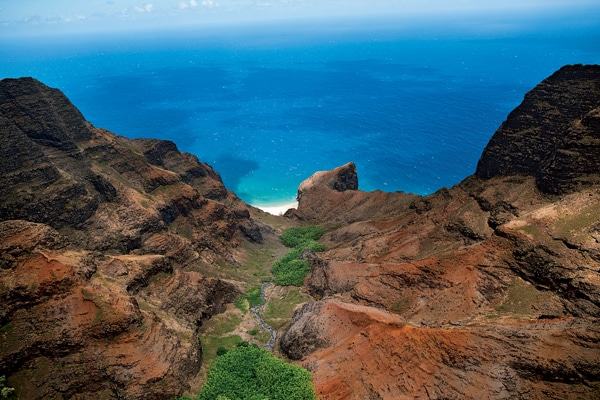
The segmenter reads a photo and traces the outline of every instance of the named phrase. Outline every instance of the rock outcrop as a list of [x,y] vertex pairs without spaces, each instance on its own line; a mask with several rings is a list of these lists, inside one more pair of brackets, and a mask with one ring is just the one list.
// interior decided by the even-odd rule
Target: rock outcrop
[[237,284],[208,276],[215,262],[235,267],[244,242],[261,242],[262,227],[250,217],[249,207],[224,187],[218,174],[194,156],[179,152],[173,142],[145,139],[131,140],[92,126],[61,92],[30,78],[1,80],[0,87],[0,305],[0,374],[6,376],[21,398],[170,398],[183,392],[202,364],[202,354],[197,331],[202,322],[221,311],[240,294]]
[[376,218],[383,218],[401,211],[409,203],[416,200],[418,196],[406,194],[401,192],[391,193],[379,191],[371,193],[370,196],[364,196],[364,193],[358,190],[358,178],[355,163],[348,163],[331,171],[320,171],[314,174],[300,184],[297,195],[298,209],[289,211],[287,216],[305,221],[317,220],[322,222],[327,221],[333,224],[339,222],[353,222],[362,218],[366,215]]
[[351,162],[343,166],[337,168],[331,171],[321,171],[317,172],[301,183],[298,189],[297,199],[299,202],[305,193],[323,188],[327,188],[335,191],[342,192],[349,190],[358,190],[358,177],[355,164]]
[[600,183],[598,172],[600,168],[600,136],[598,128],[600,124],[600,66],[571,65],[565,66],[527,93],[521,105],[516,108],[493,136],[479,161],[475,175],[485,179],[497,176],[521,174],[535,177],[537,186],[542,191],[548,193],[565,193]]
[[340,192],[330,186],[340,171],[322,172],[309,180],[310,191],[302,187],[296,218],[330,228],[323,238],[328,250],[308,257],[311,269],[306,285],[317,301],[298,310],[288,331],[281,337],[280,350],[311,370],[320,399],[505,398],[598,398],[600,377],[600,244],[599,230],[600,202],[600,160],[597,146],[600,130],[596,120],[600,103],[600,66],[566,66],[532,90],[498,130],[483,153],[476,174],[452,188],[423,197],[399,193],[363,192],[354,188]]

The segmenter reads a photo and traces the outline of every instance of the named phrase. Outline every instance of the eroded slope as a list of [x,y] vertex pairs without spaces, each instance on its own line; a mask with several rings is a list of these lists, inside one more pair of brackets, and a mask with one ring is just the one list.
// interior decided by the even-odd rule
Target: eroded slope
[[533,90],[493,137],[480,162],[477,175],[452,188],[424,197],[400,193],[367,193],[353,189],[338,191],[331,182],[357,173],[351,164],[314,176],[302,192],[298,209],[287,214],[309,223],[326,225],[331,230],[324,236],[328,251],[310,256],[311,272],[305,283],[318,302],[304,306],[295,316],[291,327],[280,340],[284,353],[311,369],[320,399],[501,398],[600,398],[600,188],[596,179],[600,171],[595,143],[600,134],[595,118],[600,104],[600,68],[596,66],[566,66]]
[[200,368],[203,357],[197,333],[202,322],[221,311],[239,295],[244,283],[219,279],[214,267],[237,269],[246,257],[244,248],[263,241],[262,225],[250,218],[250,209],[224,187],[218,174],[191,154],[180,153],[172,142],[145,139],[131,140],[91,126],[60,91],[49,88],[33,78],[7,79],[0,82],[0,256],[0,375],[5,375],[22,398],[98,397],[167,398],[183,392]]

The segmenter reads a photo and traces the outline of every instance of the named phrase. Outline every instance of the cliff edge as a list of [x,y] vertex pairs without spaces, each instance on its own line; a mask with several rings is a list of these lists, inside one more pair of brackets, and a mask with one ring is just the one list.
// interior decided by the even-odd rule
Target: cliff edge
[[600,156],[600,138],[599,134],[600,118],[600,66],[571,65],[563,67],[538,85],[526,95],[523,101],[507,118],[488,143],[479,161],[475,176],[486,179],[497,176],[518,175],[535,176],[537,188],[546,193],[566,193],[600,183]]
[[600,106],[600,67],[575,65],[562,68],[527,94],[494,135],[482,156],[475,175],[454,186],[423,197],[401,193],[363,192],[352,187],[342,192],[332,189],[331,180],[340,175],[338,169],[309,178],[309,192],[302,187],[296,219],[329,227],[322,240],[328,250],[310,258],[311,271],[304,284],[317,301],[303,306],[295,315],[290,327],[281,338],[280,347],[285,354],[311,370],[319,399],[389,399],[444,398],[477,399],[600,398],[600,180],[598,111]]

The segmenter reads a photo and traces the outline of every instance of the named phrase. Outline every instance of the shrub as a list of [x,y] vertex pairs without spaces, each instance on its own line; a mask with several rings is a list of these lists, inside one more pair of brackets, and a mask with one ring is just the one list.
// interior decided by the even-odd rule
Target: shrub
[[277,261],[272,269],[275,284],[282,286],[301,286],[310,268],[308,260],[293,259],[288,262],[282,262],[282,260]]
[[245,313],[250,308],[256,305],[259,305],[263,303],[261,296],[261,287],[257,286],[247,291],[247,293],[243,296],[238,299],[235,304],[237,308],[238,308]]
[[299,259],[303,251],[307,249],[317,252],[326,249],[323,244],[316,242],[325,232],[325,228],[318,226],[308,226],[288,229],[282,233],[281,240],[286,246],[295,248],[279,260],[275,262],[271,270],[274,276],[274,283],[281,286],[301,286],[310,268],[308,261]]
[[315,252],[325,251],[325,245],[321,243],[314,241],[312,241],[312,240],[305,243],[303,248],[302,249],[302,250],[309,249]]
[[6,377],[4,376],[0,376],[0,399],[9,399],[16,398],[14,394],[15,389],[10,387],[6,386]]
[[221,356],[227,353],[228,351],[228,349],[224,347],[221,346],[217,348],[216,354],[217,356]]
[[326,231],[324,227],[316,226],[307,226],[303,227],[298,227],[290,228],[283,232],[281,236],[281,240],[285,246],[294,248],[302,245],[308,242],[313,241],[313,242],[321,238]]
[[246,343],[228,352],[217,359],[208,372],[208,378],[199,395],[198,400],[230,399],[249,400],[316,400],[316,394],[311,382],[311,374],[302,367],[288,364],[277,358],[264,349]]

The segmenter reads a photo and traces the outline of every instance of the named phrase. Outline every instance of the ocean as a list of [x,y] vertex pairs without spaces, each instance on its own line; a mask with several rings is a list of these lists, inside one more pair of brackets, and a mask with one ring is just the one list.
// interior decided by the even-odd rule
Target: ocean
[[409,33],[392,25],[354,29],[306,29],[275,26],[242,30],[181,30],[132,35],[104,35],[100,37],[25,39],[17,42],[0,39],[0,77],[32,76],[64,92],[92,124],[130,138],[147,137],[173,140],[181,150],[194,154],[220,172],[226,186],[251,205],[265,206],[293,202],[299,183],[318,170],[329,170],[353,160],[357,165],[360,189],[410,192],[424,195],[455,184],[474,172],[479,158],[490,137],[531,88],[565,64],[600,63],[600,28],[539,30],[536,26],[511,32],[427,32]]

